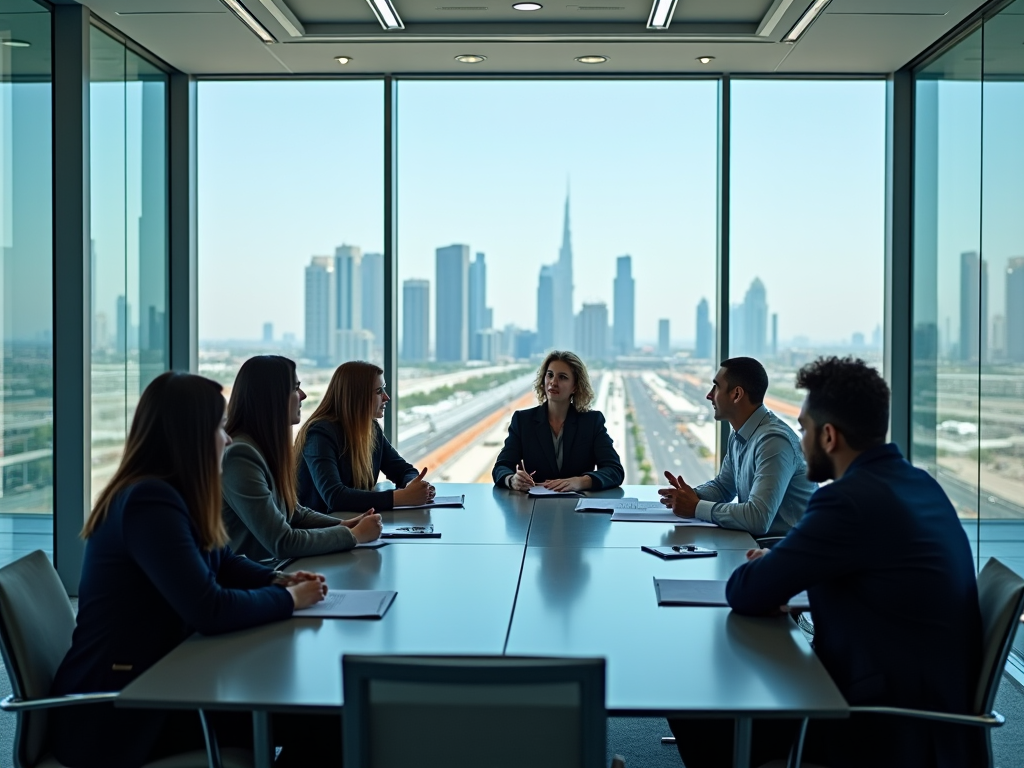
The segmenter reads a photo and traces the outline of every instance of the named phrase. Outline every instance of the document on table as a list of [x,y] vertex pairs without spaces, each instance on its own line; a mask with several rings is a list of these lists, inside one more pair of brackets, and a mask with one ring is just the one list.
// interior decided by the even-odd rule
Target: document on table
[[[728,607],[726,596],[726,580],[679,580],[654,578],[654,586],[659,606],[711,606]],[[809,611],[810,607],[807,592],[801,592],[789,600],[789,607],[794,610]]]
[[665,507],[659,502],[652,502],[653,506],[645,508],[623,509],[617,509],[612,513],[611,521],[670,523],[676,525],[682,525],[690,527],[718,527],[716,524],[695,518],[681,518]]
[[387,545],[388,542],[380,538],[369,542],[357,543],[355,548],[361,548],[376,549]]
[[463,507],[465,498],[464,493],[463,495],[441,496],[437,496],[430,502],[417,505],[409,505],[395,506],[392,511],[414,510],[435,508],[442,507]]
[[614,512],[620,510],[649,510],[666,509],[659,501],[639,501],[635,498],[586,498],[579,501],[574,509],[579,512]]
[[559,492],[551,490],[539,485],[528,488],[528,496],[541,497],[580,497],[582,494],[572,491]]
[[359,590],[330,590],[324,600],[311,607],[294,611],[292,616],[302,618],[368,618],[377,619],[382,618],[397,595],[397,591]]

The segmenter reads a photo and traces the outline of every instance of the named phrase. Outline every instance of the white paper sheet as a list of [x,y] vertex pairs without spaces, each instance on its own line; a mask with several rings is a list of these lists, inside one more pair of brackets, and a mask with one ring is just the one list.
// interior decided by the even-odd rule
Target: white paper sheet
[[292,616],[302,618],[381,618],[387,610],[398,593],[394,591],[360,590],[330,590],[324,600],[311,607],[294,611]]
[[579,500],[575,509],[580,512],[612,512],[620,510],[657,510],[666,508],[658,501],[639,501],[635,498],[621,498],[617,499],[599,498],[588,498]]
[[550,490],[540,485],[529,488],[528,495],[538,497],[578,497],[582,494],[573,491],[559,492]]
[[641,509],[616,509],[610,520],[616,522],[626,521],[631,522],[644,522],[667,523],[692,527],[719,527],[715,524],[695,518],[680,518],[658,503],[662,508],[662,512],[655,508]]
[[442,507],[464,507],[464,495],[454,495],[452,496],[438,496],[431,502],[418,505],[411,505],[397,506],[393,507],[393,511],[428,509]]

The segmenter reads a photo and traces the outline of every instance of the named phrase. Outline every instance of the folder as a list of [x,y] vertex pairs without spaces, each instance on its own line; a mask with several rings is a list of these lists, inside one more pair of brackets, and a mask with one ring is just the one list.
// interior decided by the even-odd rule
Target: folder
[[[658,606],[697,606],[728,607],[726,596],[726,580],[682,580],[653,578]],[[790,599],[788,606],[795,611],[810,611],[810,606],[806,592],[801,592]]]

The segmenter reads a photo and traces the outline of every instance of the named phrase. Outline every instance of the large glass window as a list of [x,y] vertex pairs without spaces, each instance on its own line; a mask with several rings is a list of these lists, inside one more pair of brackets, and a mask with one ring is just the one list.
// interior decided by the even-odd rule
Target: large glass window
[[38,548],[52,553],[53,480],[52,475],[53,394],[52,343],[52,158],[51,18],[47,10],[30,0],[0,0],[0,305],[0,337],[2,344],[0,375],[0,566]]
[[881,81],[813,81],[733,80],[731,109],[730,356],[746,355],[760,359],[769,373],[770,387],[765,404],[795,427],[802,397],[793,386],[797,368],[824,354],[854,354],[881,369],[884,316],[885,83]]
[[601,410],[626,469],[626,483],[655,483],[665,468],[696,484],[715,473],[715,431],[704,396],[711,373],[716,292],[717,83],[713,81],[665,82],[420,82],[400,83],[398,133],[400,355],[397,444],[408,460],[429,467],[436,481],[486,482],[506,434],[511,411],[536,405],[531,383],[544,353],[553,348],[575,350],[588,365]]
[[121,43],[98,29],[91,29],[90,141],[92,265],[92,494],[96,496],[116,469],[138,397],[151,380],[168,367],[167,286],[167,75]]
[[380,363],[383,358],[384,280],[383,237],[383,91],[381,81],[323,82],[206,82],[200,83],[198,93],[199,371],[230,388],[241,363],[255,354],[282,354],[295,360],[308,398],[302,409],[308,416],[318,403],[335,367],[346,360],[368,360]]

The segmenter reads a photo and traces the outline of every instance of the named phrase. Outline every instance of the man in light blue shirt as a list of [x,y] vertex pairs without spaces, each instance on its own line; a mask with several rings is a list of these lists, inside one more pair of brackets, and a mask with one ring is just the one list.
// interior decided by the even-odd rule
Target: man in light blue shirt
[[755,536],[783,536],[800,520],[817,485],[806,478],[806,466],[798,438],[791,428],[763,405],[763,399],[768,387],[768,377],[762,365],[751,357],[738,357],[723,361],[706,398],[711,401],[716,420],[728,420],[733,429],[719,474],[714,480],[692,488],[685,483],[683,477],[664,472],[673,488],[659,490],[663,504],[671,507],[677,516],[713,522],[725,528],[745,530]]

